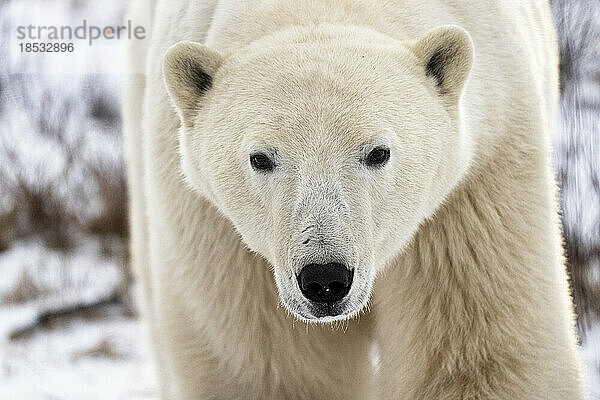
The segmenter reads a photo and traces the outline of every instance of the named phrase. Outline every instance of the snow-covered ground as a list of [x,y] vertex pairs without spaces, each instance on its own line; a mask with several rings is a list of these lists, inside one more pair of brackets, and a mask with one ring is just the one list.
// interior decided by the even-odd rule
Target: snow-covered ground
[[[144,336],[138,319],[126,312],[123,306],[113,301],[122,283],[120,265],[104,256],[101,244],[88,238],[66,254],[62,251],[48,249],[38,242],[30,240],[16,243],[10,250],[0,253],[0,334],[0,400],[34,400],[43,399],[86,400],[153,399],[155,394],[153,381],[144,351]],[[78,310],[65,316],[53,316],[58,310]],[[94,308],[84,308],[93,303]]]
[[585,374],[586,384],[589,395],[589,400],[600,400],[600,324],[596,323],[587,333],[587,337],[582,347],[581,353],[585,368]]
[[68,400],[140,400],[156,399],[152,376],[143,351],[139,321],[121,314],[118,306],[104,308],[101,315],[86,318],[78,317],[56,323],[52,328],[40,331],[27,338],[14,340],[1,346],[2,360],[0,366],[0,399],[13,400],[40,400],[45,399]]

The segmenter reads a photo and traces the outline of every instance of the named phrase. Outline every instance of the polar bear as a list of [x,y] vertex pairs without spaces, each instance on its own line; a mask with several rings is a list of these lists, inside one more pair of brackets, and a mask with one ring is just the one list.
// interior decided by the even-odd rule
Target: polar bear
[[[153,8],[153,22],[147,46],[131,43],[128,62],[136,70],[145,65],[146,76],[132,76],[124,86],[124,125],[130,190],[133,263],[139,276],[163,399],[583,399],[572,308],[563,261],[549,146],[557,99],[557,53],[548,4],[538,0],[458,2],[443,0],[366,1],[262,0],[159,0]],[[131,17],[147,11],[148,1],[135,0]]]

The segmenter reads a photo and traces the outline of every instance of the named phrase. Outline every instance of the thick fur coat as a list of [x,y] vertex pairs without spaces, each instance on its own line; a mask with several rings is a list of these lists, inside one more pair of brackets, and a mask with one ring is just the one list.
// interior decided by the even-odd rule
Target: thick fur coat
[[[556,44],[548,6],[544,1],[481,1],[467,4],[444,1],[213,1],[159,0],[156,5],[148,46],[133,45],[128,52],[133,67],[145,63],[146,76],[132,76],[124,86],[124,117],[131,198],[133,260],[142,285],[146,315],[164,399],[581,399],[583,394],[572,311],[562,253],[549,142],[555,119],[558,92]],[[353,284],[343,302],[324,311],[303,297],[296,277],[304,264],[342,262],[354,272]],[[375,168],[367,162],[374,149],[386,149],[390,158]],[[267,173],[251,160],[257,153],[271,163]],[[150,4],[141,0],[133,2],[132,18]],[[378,352],[376,368],[371,368],[370,351]]]

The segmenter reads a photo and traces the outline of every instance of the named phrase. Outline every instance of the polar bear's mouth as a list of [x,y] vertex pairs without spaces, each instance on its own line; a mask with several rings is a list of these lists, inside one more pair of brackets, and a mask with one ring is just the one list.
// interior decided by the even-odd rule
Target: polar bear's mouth
[[327,303],[314,303],[309,306],[311,313],[314,318],[320,318],[335,317],[339,316],[343,314],[347,311],[347,301],[341,301],[331,304]]
[[299,319],[308,322],[328,323],[352,318],[360,312],[368,301],[368,296],[360,301],[355,301],[358,299],[353,299],[354,296],[349,295],[341,300],[333,303],[319,303],[308,300],[304,305],[304,307],[296,308],[293,312]]

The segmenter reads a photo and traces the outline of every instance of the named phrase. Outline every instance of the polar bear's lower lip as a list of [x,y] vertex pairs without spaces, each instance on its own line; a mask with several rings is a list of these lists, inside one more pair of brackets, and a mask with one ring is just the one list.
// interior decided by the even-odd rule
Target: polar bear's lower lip
[[331,304],[311,302],[310,311],[314,318],[334,317],[338,316],[342,314],[346,311],[343,305],[343,301],[341,301]]
[[300,309],[290,310],[296,317],[302,321],[310,323],[328,323],[350,319],[355,317],[363,307],[353,307],[348,297],[335,303],[328,305],[322,303],[312,302],[305,303]]

